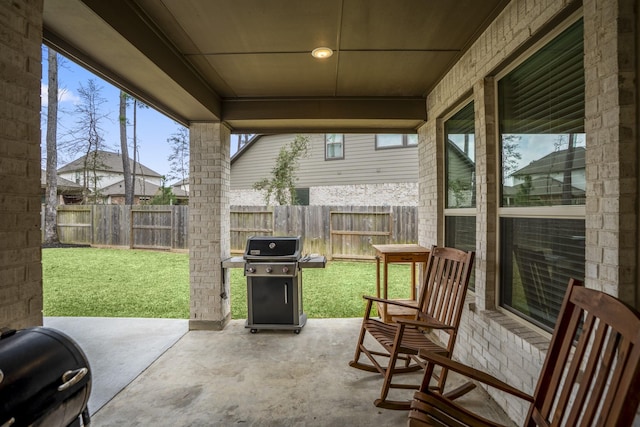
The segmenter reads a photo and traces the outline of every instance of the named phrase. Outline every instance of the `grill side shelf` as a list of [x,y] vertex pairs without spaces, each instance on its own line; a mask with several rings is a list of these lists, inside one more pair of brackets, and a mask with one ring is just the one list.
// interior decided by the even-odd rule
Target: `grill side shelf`
[[[298,261],[300,268],[325,268],[326,264],[326,256],[305,256]],[[241,256],[237,256],[233,257],[229,257],[222,261],[222,268],[244,268],[245,262],[244,258]]]
[[310,256],[308,257],[304,257],[300,259],[298,263],[301,268],[325,268],[326,264],[326,256]]
[[222,261],[222,267],[225,268],[244,268],[245,261],[243,257],[241,256],[237,256],[233,257],[230,257],[223,260]]

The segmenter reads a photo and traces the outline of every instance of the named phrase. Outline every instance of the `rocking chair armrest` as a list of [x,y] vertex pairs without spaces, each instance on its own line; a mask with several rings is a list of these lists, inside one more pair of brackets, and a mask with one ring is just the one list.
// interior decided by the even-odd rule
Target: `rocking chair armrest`
[[411,326],[415,326],[417,327],[434,329],[445,330],[455,330],[455,327],[438,322],[434,320],[433,321],[427,320],[419,320],[399,318],[394,318],[394,322],[400,323]]
[[419,356],[427,361],[441,366],[477,381],[479,381],[487,385],[511,394],[529,402],[533,402],[533,397],[486,373],[455,361],[446,357],[441,356],[432,352],[424,350],[419,350]]
[[394,300],[381,298],[373,296],[363,295],[363,299],[372,301],[377,302],[384,303],[392,305],[399,306],[416,310],[418,308],[413,305],[401,302],[401,301]]

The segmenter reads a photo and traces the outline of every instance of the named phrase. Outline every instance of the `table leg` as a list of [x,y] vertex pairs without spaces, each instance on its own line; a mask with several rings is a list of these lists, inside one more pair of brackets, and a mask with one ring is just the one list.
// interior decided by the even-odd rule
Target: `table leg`
[[412,261],[411,266],[411,299],[415,301],[416,299],[416,285],[415,287],[416,279],[415,267],[416,263]]
[[380,257],[378,254],[376,257],[376,295],[379,299],[380,295]]

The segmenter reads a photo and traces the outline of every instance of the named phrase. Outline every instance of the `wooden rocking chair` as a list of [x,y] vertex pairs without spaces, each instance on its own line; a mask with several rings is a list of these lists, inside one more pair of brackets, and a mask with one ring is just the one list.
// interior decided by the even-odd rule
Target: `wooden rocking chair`
[[446,397],[432,392],[427,386],[435,364],[439,365],[523,399],[531,403],[524,426],[632,426],[640,399],[640,314],[613,297],[601,292],[584,288],[582,282],[571,279],[567,290],[535,392],[533,397],[504,383],[487,374],[427,351],[420,354],[428,360],[423,383],[419,391],[415,393],[409,414],[409,426],[494,426],[498,425],[467,410]]
[[[354,358],[348,365],[356,368],[372,372],[378,372],[384,376],[380,398],[374,401],[375,406],[391,409],[409,409],[411,400],[401,401],[387,400],[390,388],[409,389],[417,389],[419,384],[392,383],[392,378],[396,374],[416,371],[423,368],[425,364],[418,356],[419,350],[428,350],[447,357],[452,355],[466,294],[474,256],[474,251],[467,252],[453,248],[433,247],[430,253],[416,306],[397,301],[367,296],[363,297],[367,303]],[[373,302],[377,302],[414,309],[416,313],[414,319],[393,318],[395,322],[387,324],[378,319],[370,318]],[[447,341],[443,347],[429,338],[424,332],[435,329],[448,333]],[[385,352],[367,348],[364,343],[367,332],[382,346]],[[475,388],[471,382],[450,392],[449,396],[455,398]],[[445,368],[440,373],[436,390],[442,392],[446,383],[447,372]],[[386,367],[379,363],[375,356],[389,358]],[[358,360],[363,352],[372,363],[362,363]]]

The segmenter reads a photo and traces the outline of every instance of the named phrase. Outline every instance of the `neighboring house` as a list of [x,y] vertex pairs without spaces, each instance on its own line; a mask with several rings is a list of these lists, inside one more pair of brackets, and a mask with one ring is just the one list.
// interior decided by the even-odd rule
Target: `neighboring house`
[[[82,202],[82,193],[83,187],[80,185],[59,176],[57,176],[57,183],[58,205],[64,205],[77,204]],[[46,171],[41,169],[41,199],[43,204],[45,203],[46,193]]]
[[188,204],[189,192],[189,178],[185,178],[173,184],[172,185],[172,192],[176,197],[179,203],[177,204]]
[[[141,204],[148,203],[153,197],[161,194],[161,186],[147,181],[137,176],[135,186],[135,191],[134,204]],[[103,201],[104,204],[117,204],[121,205],[125,203],[124,184],[124,180],[115,183],[100,190],[100,197]],[[181,189],[172,187],[171,189],[177,200],[176,204],[188,204],[188,195]]]
[[[506,205],[511,205],[516,198],[525,199],[520,201],[520,204],[534,205],[567,204],[585,204],[586,181],[585,170],[585,147],[576,147],[571,151],[565,149],[552,152],[532,162],[528,165],[518,170],[512,174],[514,186],[506,187],[504,197]],[[571,199],[571,203],[562,203],[563,197]]]
[[457,144],[450,140],[447,140],[447,191],[448,195],[447,200],[447,208],[469,207],[475,205],[475,164],[474,159],[470,158],[468,153],[465,153]]
[[[149,201],[159,192],[160,186],[154,183],[149,182],[139,177],[136,177],[134,195],[134,204],[141,204]],[[125,200],[124,179],[118,182],[103,188],[100,191],[100,197],[105,204],[124,204]]]
[[[104,190],[109,188],[109,192],[119,193],[119,189],[118,185],[122,184],[122,195],[124,195],[124,175],[121,154],[104,151],[99,151],[96,164],[97,186],[99,195],[105,196],[105,200],[116,200],[116,198],[111,199],[110,195],[119,195],[112,193],[105,195]],[[135,173],[137,182],[139,180],[143,181],[144,185],[136,184],[136,191],[134,195],[136,200],[148,197],[147,190],[147,184],[150,186],[155,186],[156,190],[161,186],[162,176],[156,172],[136,161]],[[85,155],[58,169],[58,176],[80,185],[81,187],[85,185],[84,179],[85,175],[84,171]],[[93,177],[93,170],[89,170],[87,174],[88,181],[86,185],[90,190],[94,188]],[[133,160],[130,159],[131,170],[133,170]]]
[[[309,138],[308,154],[301,158],[297,172],[297,197],[300,204],[319,205],[395,205],[418,206],[418,158],[417,135],[391,134],[306,134]],[[231,205],[265,205],[264,192],[252,189],[255,183],[265,178],[270,179],[281,147],[286,146],[295,138],[296,134],[278,134],[274,135],[256,135],[231,158],[231,186],[230,199]]]

